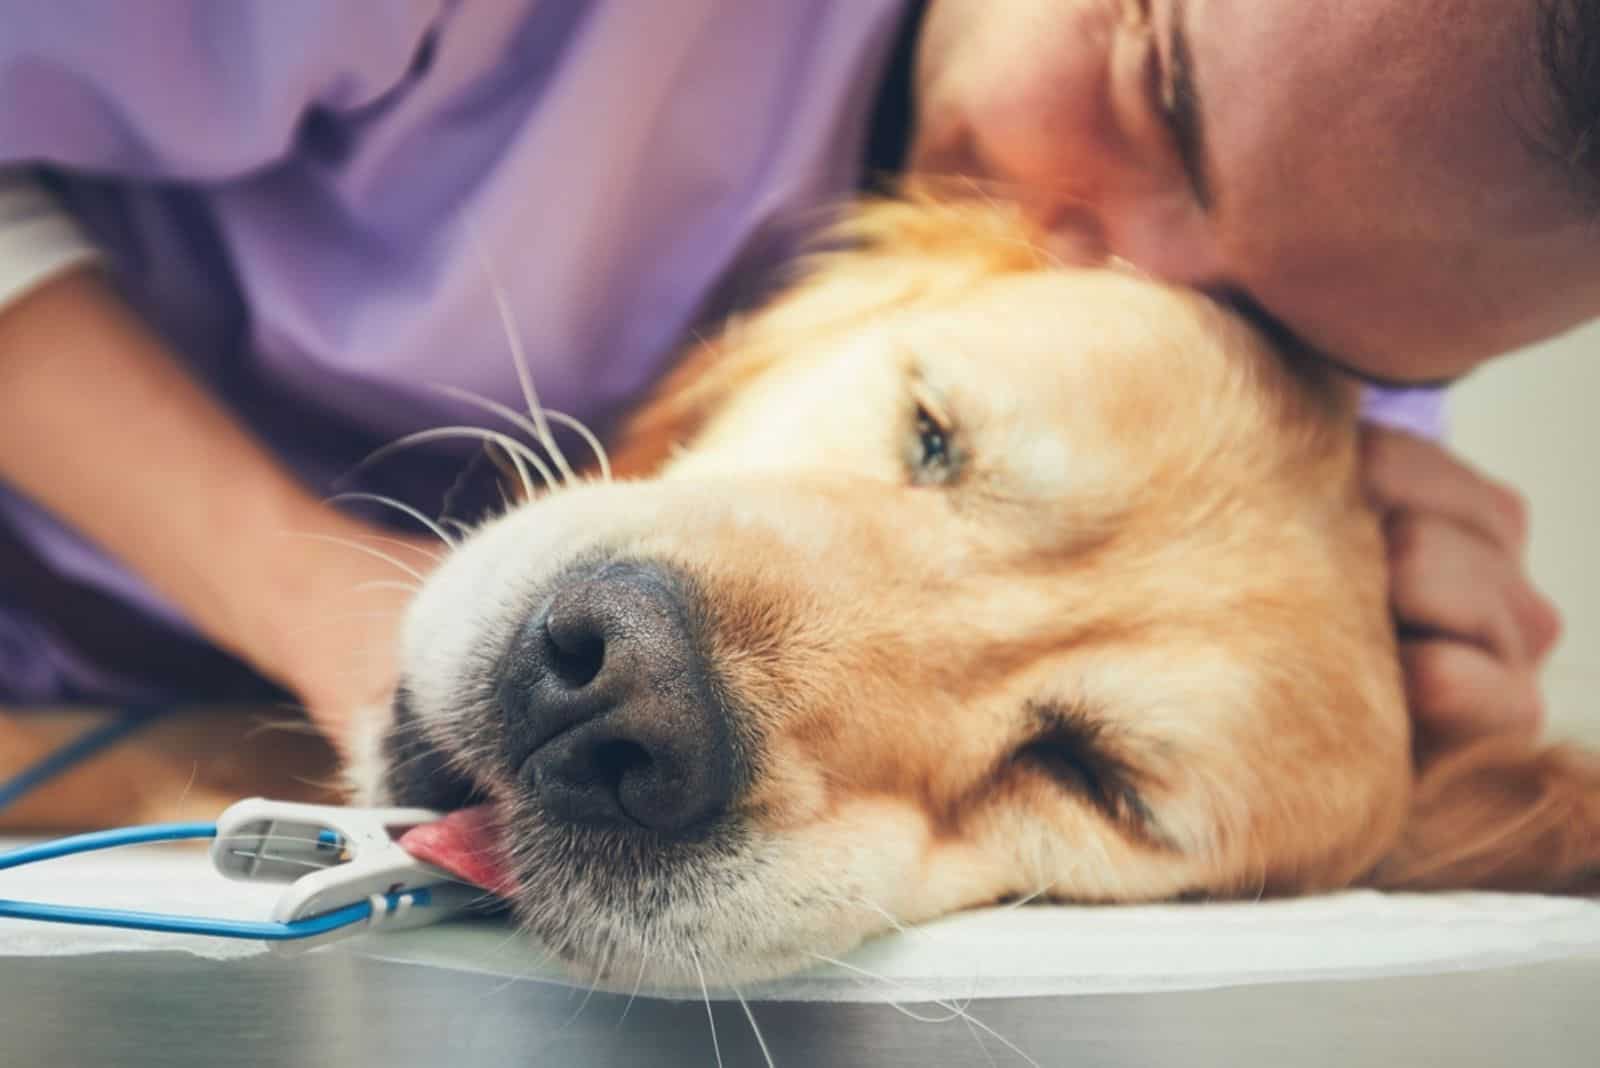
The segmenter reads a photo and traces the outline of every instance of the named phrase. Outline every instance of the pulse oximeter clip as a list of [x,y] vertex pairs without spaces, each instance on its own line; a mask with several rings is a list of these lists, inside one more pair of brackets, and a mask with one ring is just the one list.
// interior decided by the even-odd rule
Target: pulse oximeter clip
[[409,855],[397,842],[404,831],[439,819],[441,814],[423,809],[351,808],[249,799],[230,806],[215,823],[166,824],[92,833],[26,847],[0,855],[0,871],[50,859],[132,844],[213,838],[209,856],[217,871],[229,879],[288,884],[267,922],[56,905],[0,899],[0,917],[264,941],[280,952],[307,948],[368,931],[412,929],[444,920],[488,899],[488,892]]

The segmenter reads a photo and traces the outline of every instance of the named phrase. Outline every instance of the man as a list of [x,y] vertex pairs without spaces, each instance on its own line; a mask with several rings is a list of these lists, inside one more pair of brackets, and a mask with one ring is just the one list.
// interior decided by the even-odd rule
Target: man
[[[919,167],[981,176],[1027,200],[1081,243],[1084,234],[1153,273],[1206,287],[1357,375],[1388,382],[1438,382],[1600,313],[1600,3],[1595,0],[1461,0],[1440,4],[1361,0],[1332,4],[1243,0],[1138,0],[1067,4],[1056,0],[942,0],[928,17],[918,87],[923,110],[914,156]],[[1374,434],[1369,479],[1390,514],[1396,602],[1414,708],[1422,722],[1446,733],[1539,721],[1536,667],[1555,640],[1558,619],[1519,575],[1525,522],[1516,501],[1419,441]]]
[[[320,505],[314,492],[383,440],[459,415],[423,385],[441,376],[509,403],[518,397],[482,265],[499,264],[547,403],[601,418],[656,376],[693,323],[740,296],[727,284],[782,259],[818,209],[908,150],[913,169],[967,176],[1028,204],[1065,243],[1090,245],[1234,302],[1284,337],[1372,379],[1430,383],[1600,312],[1600,253],[1586,237],[1591,213],[1597,0],[1354,0],[1341,4],[1220,0],[858,0],[710,0],[372,5],[312,0],[265,5],[169,0],[142,5],[10,0],[0,52],[0,197],[0,434],[0,565],[0,696],[19,700],[180,693],[210,667],[221,690],[238,676],[186,642],[190,628],[300,696],[328,731],[388,685],[392,616],[351,611],[348,590],[395,577],[386,565],[331,543],[369,538],[370,528]],[[1374,431],[1368,481],[1391,517],[1395,602],[1418,721],[1435,736],[1531,727],[1538,719],[1536,672],[1556,633],[1555,615],[1522,576],[1523,521],[1514,498],[1418,439]],[[437,501],[453,492],[454,468],[437,456],[416,460],[392,492]],[[100,257],[116,290],[85,264]]]

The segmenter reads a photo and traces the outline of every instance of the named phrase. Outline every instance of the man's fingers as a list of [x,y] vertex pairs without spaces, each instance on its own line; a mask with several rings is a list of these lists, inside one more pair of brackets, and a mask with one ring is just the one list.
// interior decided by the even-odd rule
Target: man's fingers
[[1397,431],[1367,426],[1362,433],[1362,478],[1367,495],[1383,517],[1390,576],[1390,600],[1403,639],[1399,648],[1420,749],[1445,747],[1474,736],[1497,733],[1537,733],[1544,713],[1537,672],[1560,635],[1560,618],[1552,604],[1531,585],[1523,564],[1528,528],[1527,509],[1517,493],[1483,476],[1436,444]]
[[1531,586],[1522,585],[1514,607],[1523,632],[1529,657],[1535,665],[1542,664],[1560,640],[1563,625],[1561,617],[1553,602]]
[[1388,428],[1365,426],[1362,431],[1363,479],[1369,497],[1381,512],[1399,511],[1433,513],[1476,531],[1519,559],[1526,548],[1528,521],[1526,504],[1516,492],[1483,476],[1434,443]]
[[1437,516],[1397,511],[1388,518],[1385,533],[1389,555],[1391,608],[1403,626],[1473,643],[1514,667],[1536,661],[1535,646],[1542,635],[1531,630],[1542,621],[1536,606],[1538,595],[1526,587],[1515,564],[1504,552],[1478,535]]
[[1400,649],[1406,682],[1408,703],[1422,735],[1432,744],[1457,741],[1483,734],[1517,733],[1532,736],[1540,729],[1544,710],[1535,675],[1530,671],[1512,669],[1476,646],[1442,638],[1403,642]]

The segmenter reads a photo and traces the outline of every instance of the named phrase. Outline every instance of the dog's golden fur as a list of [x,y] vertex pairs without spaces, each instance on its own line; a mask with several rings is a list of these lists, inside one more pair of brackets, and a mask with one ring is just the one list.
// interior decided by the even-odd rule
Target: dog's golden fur
[[[1050,788],[1012,782],[987,765],[1018,731],[1023,707],[1048,695],[1083,712],[1164,814],[1159,834],[1105,834],[1106,826],[1055,828],[1092,834],[1109,863],[1069,896],[1104,900],[1162,897],[1201,886],[1212,892],[1295,890],[1346,884],[1371,867],[1400,817],[1408,781],[1405,719],[1387,615],[1379,536],[1359,496],[1350,393],[1325,374],[1287,367],[1244,327],[1204,301],[1117,271],[1056,268],[1014,213],[990,203],[878,205],[838,233],[851,252],[828,256],[771,310],[694,355],[630,424],[614,456],[629,474],[760,473],[805,478],[809,468],[880,469],[885,422],[902,424],[914,390],[853,413],[821,394],[847,384],[819,373],[814,361],[863,334],[904,323],[901,364],[935,351],[967,370],[952,386],[955,433],[977,454],[957,484],[889,500],[876,478],[835,494],[828,507],[878,517],[889,535],[848,546],[864,577],[817,607],[809,646],[777,642],[737,691],[817,690],[817,649],[864,650],[861,662],[783,731],[791,763],[823,769],[835,780],[883,783],[931,815],[930,853],[954,843],[962,857],[998,792],[1012,843],[1064,815]],[[817,579],[780,548],[765,568],[758,548],[742,538],[705,546],[702,567],[731,633],[749,635],[748,605],[816,604]],[[1026,486],[1010,461],[1026,461],[1030,436],[1056,437],[1068,466]],[[914,639],[931,612],[972,611],[962,647],[923,648]],[[931,702],[962,711],[997,704],[1006,712],[963,725],[961,740],[927,726]],[[839,458],[794,456],[808,420],[836,420]],[[727,581],[734,559],[792,586],[745,597]],[[785,410],[802,414],[798,424],[760,450],[761,423]],[[957,553],[922,550],[900,521],[947,535]],[[765,784],[772,809],[793,819],[794,799],[778,780]],[[995,897],[1057,882],[1043,870],[996,890]],[[848,631],[864,622],[839,605],[871,605],[872,640]],[[881,374],[866,356],[843,376]],[[953,576],[927,598],[929,571]],[[849,791],[834,789],[829,805],[850,805]],[[1053,293],[1070,307],[1052,316]],[[897,380],[924,373],[897,366]]]
[[[801,946],[832,953],[887,927],[1019,895],[1092,902],[1303,892],[1352,885],[1582,891],[1600,887],[1600,766],[1583,754],[1505,741],[1477,743],[1415,770],[1387,597],[1381,535],[1360,491],[1353,392],[1324,371],[1285,360],[1247,326],[1205,299],[1116,269],[1057,265],[1039,249],[1023,220],[1001,204],[921,201],[863,209],[795,287],[687,356],[613,443],[618,482],[553,492],[512,511],[453,554],[412,607],[403,666],[426,730],[512,814],[514,786],[453,742],[465,660],[527,607],[510,595],[577,554],[601,551],[667,562],[691,577],[704,602],[711,661],[760,741],[759,773],[736,809],[750,851],[719,869],[723,897],[706,902],[685,891],[658,924],[704,935],[697,951],[732,978],[795,967]],[[589,969],[644,967],[649,938],[568,871],[522,871],[529,922]],[[651,978],[689,975],[684,960],[653,959]],[[946,449],[926,464],[929,428]]]

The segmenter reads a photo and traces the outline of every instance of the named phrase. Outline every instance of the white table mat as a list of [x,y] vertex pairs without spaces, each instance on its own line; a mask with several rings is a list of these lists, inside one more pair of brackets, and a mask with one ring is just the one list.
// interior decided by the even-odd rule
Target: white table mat
[[[827,967],[763,987],[744,989],[746,996],[777,999],[873,1002],[1191,990],[1250,984],[1428,974],[1600,956],[1600,900],[1478,893],[1401,895],[1356,891],[1311,898],[1268,902],[1108,907],[1029,906],[969,913],[875,941],[845,958],[850,968]],[[203,850],[192,845],[125,849],[0,872],[0,897],[90,906],[198,913],[244,919],[266,919],[281,888],[230,882],[213,873]],[[348,949],[382,958],[516,978],[567,982],[539,947],[501,923],[470,922],[350,940]],[[264,953],[260,943],[0,920],[0,956],[17,957],[180,950],[214,959]]]

